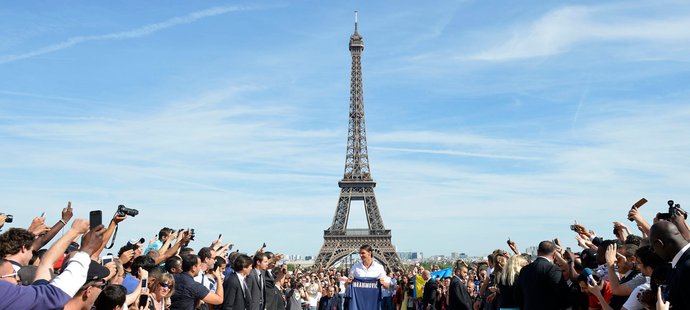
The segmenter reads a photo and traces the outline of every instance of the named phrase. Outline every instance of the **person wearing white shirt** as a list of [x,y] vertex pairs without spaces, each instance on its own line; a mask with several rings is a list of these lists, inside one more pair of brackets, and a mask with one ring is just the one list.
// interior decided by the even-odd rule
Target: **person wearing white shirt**
[[361,260],[352,266],[350,272],[350,277],[349,281],[350,283],[353,277],[364,277],[377,278],[385,290],[389,287],[391,279],[387,275],[383,266],[373,259],[373,250],[371,246],[367,245],[364,245],[360,247],[359,253]]

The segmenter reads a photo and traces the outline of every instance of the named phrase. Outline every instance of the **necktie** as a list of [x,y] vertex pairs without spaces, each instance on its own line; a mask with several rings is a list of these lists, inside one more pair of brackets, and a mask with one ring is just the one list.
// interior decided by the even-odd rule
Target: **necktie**
[[247,297],[249,293],[247,285],[244,279],[240,282],[242,282],[243,295],[246,297]]

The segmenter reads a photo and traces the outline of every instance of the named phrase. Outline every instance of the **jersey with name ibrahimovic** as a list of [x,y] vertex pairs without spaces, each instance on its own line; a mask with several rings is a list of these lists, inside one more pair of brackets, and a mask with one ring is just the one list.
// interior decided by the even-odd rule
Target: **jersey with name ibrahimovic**
[[350,298],[349,305],[349,310],[373,310],[380,309],[381,305],[381,285],[377,278],[369,278],[371,277],[363,278],[355,277],[352,282],[348,287],[346,296]]

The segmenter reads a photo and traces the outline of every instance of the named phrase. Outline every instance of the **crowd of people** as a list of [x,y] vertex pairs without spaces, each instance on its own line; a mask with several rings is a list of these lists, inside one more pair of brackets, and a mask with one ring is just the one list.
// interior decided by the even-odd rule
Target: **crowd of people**
[[[375,261],[377,250],[365,244],[358,250],[361,260],[349,268],[300,267],[287,264],[284,255],[270,252],[264,246],[250,254],[233,251],[231,244],[222,244],[221,236],[210,244],[194,248],[194,230],[161,228],[154,240],[131,240],[111,254],[102,255],[122,221],[127,220],[127,212],[117,212],[106,226],[75,218],[69,203],[59,221],[49,228],[43,217],[35,218],[28,229],[12,227],[0,234],[0,309],[115,309],[160,310],[165,309],[324,310],[361,309],[407,310],[590,309],[690,309],[690,230],[687,223],[687,213],[672,203],[668,213],[659,213],[650,223],[640,215],[638,205],[633,206],[626,215],[639,230],[634,232],[621,222],[614,222],[614,236],[606,238],[580,224],[571,225],[581,250],[577,251],[562,247],[558,239],[539,242],[536,256],[520,253],[515,242],[508,239],[507,250],[497,249],[479,261],[458,260],[447,270],[434,265],[429,271],[419,264],[390,270]],[[361,288],[374,288],[379,293],[370,299]],[[0,214],[0,228],[5,224],[8,215]],[[58,240],[53,240],[63,228],[67,230]],[[372,279],[366,286],[353,284]]]

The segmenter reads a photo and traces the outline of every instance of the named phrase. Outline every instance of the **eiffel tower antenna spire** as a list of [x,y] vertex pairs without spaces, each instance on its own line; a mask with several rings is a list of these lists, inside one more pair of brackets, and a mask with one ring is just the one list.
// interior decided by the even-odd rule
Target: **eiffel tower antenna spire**
[[[355,26],[354,33],[350,36],[349,47],[352,59],[350,89],[349,120],[345,167],[343,179],[338,183],[341,191],[331,226],[324,233],[324,243],[315,261],[315,266],[330,267],[352,253],[357,253],[361,245],[368,244],[374,248],[374,258],[391,267],[400,267],[400,260],[391,241],[391,231],[385,228],[377,203],[374,191],[376,185],[371,176],[367,147],[362,76],[362,54],[364,47],[363,37],[358,33],[358,14],[355,10]],[[363,201],[367,220],[367,229],[349,229],[348,223],[351,201]]]
[[355,17],[355,28],[354,32],[357,33],[358,27],[358,11],[354,11]]

